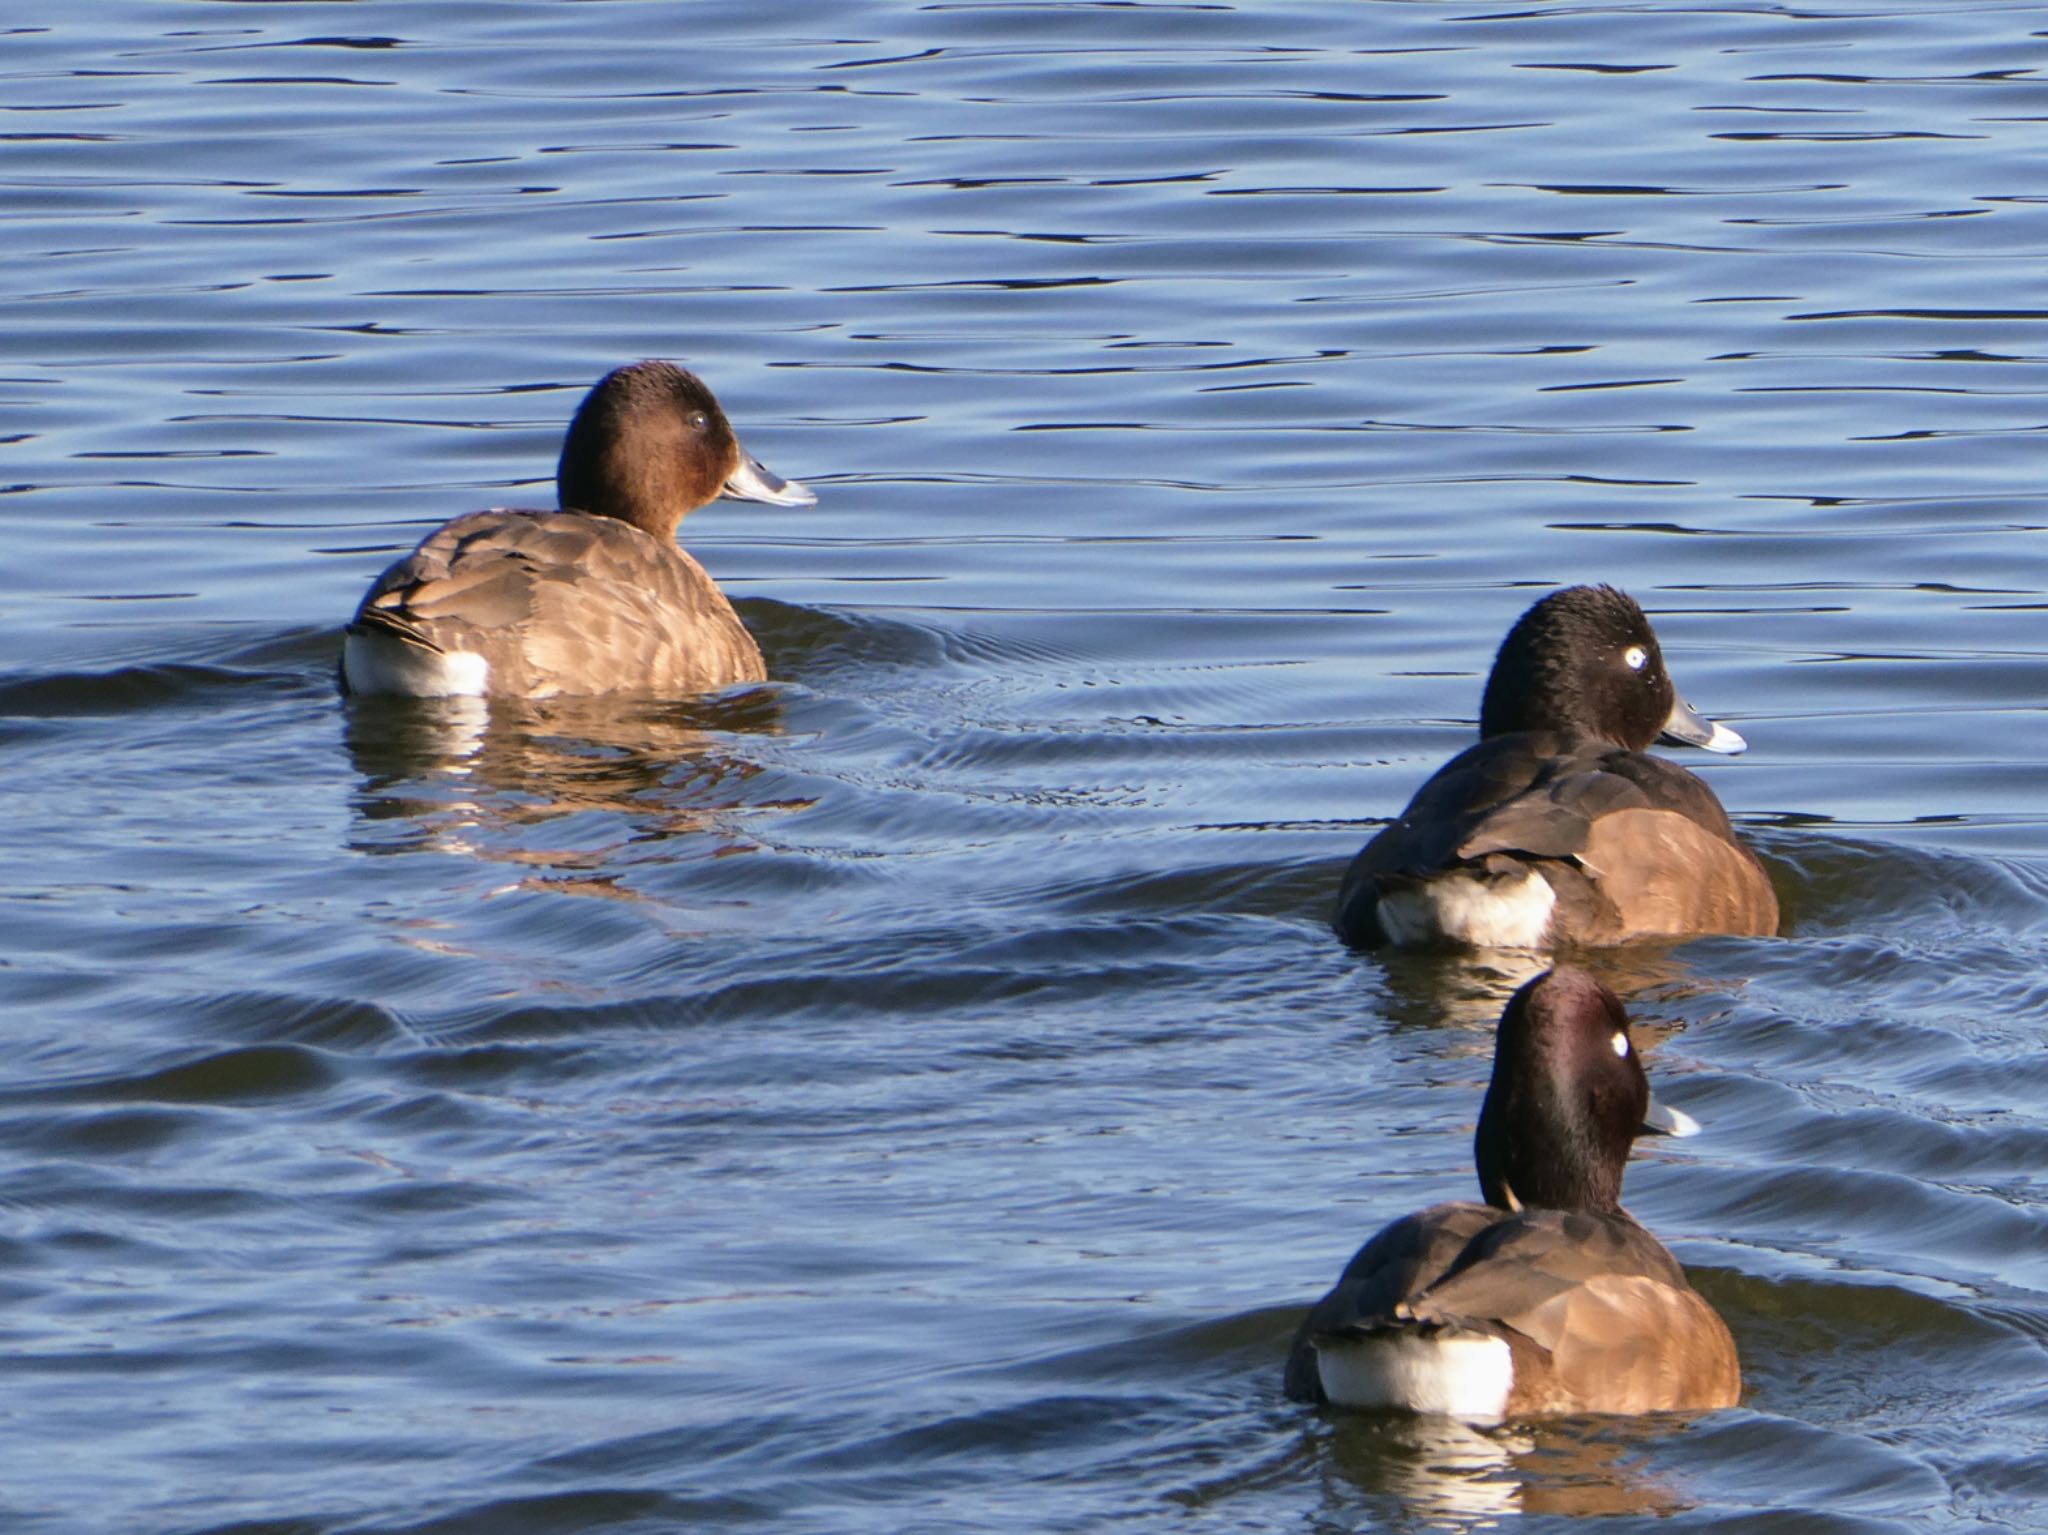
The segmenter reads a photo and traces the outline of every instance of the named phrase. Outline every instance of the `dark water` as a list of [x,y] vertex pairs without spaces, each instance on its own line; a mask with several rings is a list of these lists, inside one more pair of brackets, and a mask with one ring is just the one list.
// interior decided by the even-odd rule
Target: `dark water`
[[[29,1532],[1477,1530],[1608,1513],[1617,1529],[2020,1530],[2048,1524],[2048,826],[2043,464],[2048,464],[2048,5],[2005,3],[758,4],[94,3],[9,16],[0,43],[0,424],[5,1063],[0,1069],[0,1525]],[[1469,731],[1491,647],[1537,589],[1578,578],[1625,584],[1652,608],[1685,691],[1753,744],[1703,768],[1772,861],[1788,935],[1619,956],[1661,1088],[1709,1133],[1638,1158],[1629,1198],[1729,1318],[1747,1366],[1744,1406],[1697,1419],[1467,1430],[1301,1411],[1277,1390],[1286,1336],[1359,1239],[1393,1213],[1470,1188],[1469,1142],[1503,978],[1466,962],[1349,954],[1323,925],[1343,861]],[[561,422],[600,371],[645,354],[701,367],[763,458],[820,489],[815,510],[714,506],[685,531],[765,643],[776,682],[723,700],[464,720],[338,706],[330,680],[340,621],[389,554],[455,511],[545,497]]]

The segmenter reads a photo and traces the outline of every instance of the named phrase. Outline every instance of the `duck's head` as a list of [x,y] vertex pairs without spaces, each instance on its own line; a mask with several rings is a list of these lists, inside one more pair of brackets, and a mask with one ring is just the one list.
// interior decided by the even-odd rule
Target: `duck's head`
[[1508,1003],[1498,1026],[1493,1071],[1475,1139],[1475,1157],[1485,1199],[1499,1208],[1618,1209],[1625,1166],[1633,1140],[1642,1133],[1696,1134],[1696,1121],[1655,1101],[1630,1035],[1628,1015],[1616,994],[1586,971],[1561,966],[1525,984]]
[[685,514],[722,495],[792,507],[813,505],[817,497],[801,483],[780,479],[744,450],[712,391],[695,374],[664,361],[645,361],[615,369],[590,390],[569,426],[558,466],[558,502],[564,509],[620,518],[666,540]]
[[1535,729],[1581,734],[1642,751],[1660,738],[1724,753],[1741,752],[1746,744],[1740,735],[1697,714],[1678,693],[1667,672],[1656,635],[1639,605],[1629,595],[1606,585],[1580,585],[1552,592],[1523,613],[1500,646],[1482,701],[1480,727],[1482,737]]

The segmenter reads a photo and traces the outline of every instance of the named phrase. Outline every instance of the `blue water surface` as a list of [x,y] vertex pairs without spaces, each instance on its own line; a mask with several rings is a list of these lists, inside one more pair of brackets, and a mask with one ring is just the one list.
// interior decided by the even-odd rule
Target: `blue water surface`
[[[0,519],[4,1065],[0,1065],[0,1520],[9,1531],[390,1535],[400,1532],[1548,1529],[2012,1531],[2048,1522],[2048,806],[2042,467],[2048,460],[2048,5],[1999,0],[873,3],[95,0],[0,29]],[[1278,1375],[1291,1328],[1364,1235],[1407,1208],[1471,1190],[1470,1137],[1511,960],[1355,954],[1326,925],[1345,860],[1471,732],[1493,646],[1539,591],[1580,579],[1624,585],[1652,611],[1680,686],[1752,748],[1699,766],[1768,859],[1787,912],[1784,935],[1608,955],[1659,1084],[1707,1133],[1638,1154],[1628,1199],[1728,1318],[1745,1360],[1744,1404],[1694,1418],[1462,1427],[1290,1405]],[[810,510],[716,503],[683,529],[764,644],[774,681],[720,698],[461,713],[343,707],[332,686],[340,629],[373,574],[439,520],[485,504],[547,504],[562,425],[596,376],[642,355],[699,368],[755,452],[820,492]]]

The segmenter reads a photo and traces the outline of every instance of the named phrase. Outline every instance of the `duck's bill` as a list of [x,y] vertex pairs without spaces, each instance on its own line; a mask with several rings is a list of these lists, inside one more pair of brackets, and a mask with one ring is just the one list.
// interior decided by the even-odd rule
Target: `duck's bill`
[[757,459],[742,451],[739,468],[727,479],[720,493],[723,497],[794,507],[807,507],[816,504],[817,495],[801,482],[781,478],[768,469]]
[[1701,1127],[1698,1121],[1682,1111],[1665,1105],[1652,1096],[1643,1117],[1640,1133],[1650,1133],[1684,1137],[1699,1134]]
[[1675,697],[1673,707],[1660,733],[1660,740],[1670,744],[1690,745],[1721,754],[1738,754],[1746,749],[1746,740],[1735,731],[1699,714],[1681,697]]

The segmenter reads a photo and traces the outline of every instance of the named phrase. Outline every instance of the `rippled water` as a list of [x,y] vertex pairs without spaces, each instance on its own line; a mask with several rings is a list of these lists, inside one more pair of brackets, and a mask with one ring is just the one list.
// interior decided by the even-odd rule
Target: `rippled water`
[[[1462,1529],[1600,1512],[1646,1528],[2012,1530],[2048,1521],[2048,794],[2044,794],[2045,5],[2008,3],[807,4],[93,3],[0,39],[0,285],[6,321],[0,731],[6,750],[0,1225],[0,1515],[9,1531],[319,1532]],[[1359,1240],[1393,1213],[1470,1189],[1469,1140],[1504,978],[1466,961],[1351,954],[1324,925],[1347,856],[1470,731],[1492,646],[1537,589],[1580,578],[1625,584],[1652,608],[1682,687],[1753,746],[1703,769],[1772,861],[1787,935],[1614,956],[1663,1091],[1709,1132],[1638,1158],[1629,1197],[1731,1321],[1747,1370],[1744,1406],[1691,1420],[1533,1425],[1494,1433],[1304,1411],[1279,1396],[1286,1337]],[[766,461],[820,489],[814,510],[713,506],[685,531],[764,641],[775,683],[715,701],[463,718],[337,703],[338,626],[389,555],[459,510],[545,498],[563,420],[599,372],[645,354],[700,367]]]

